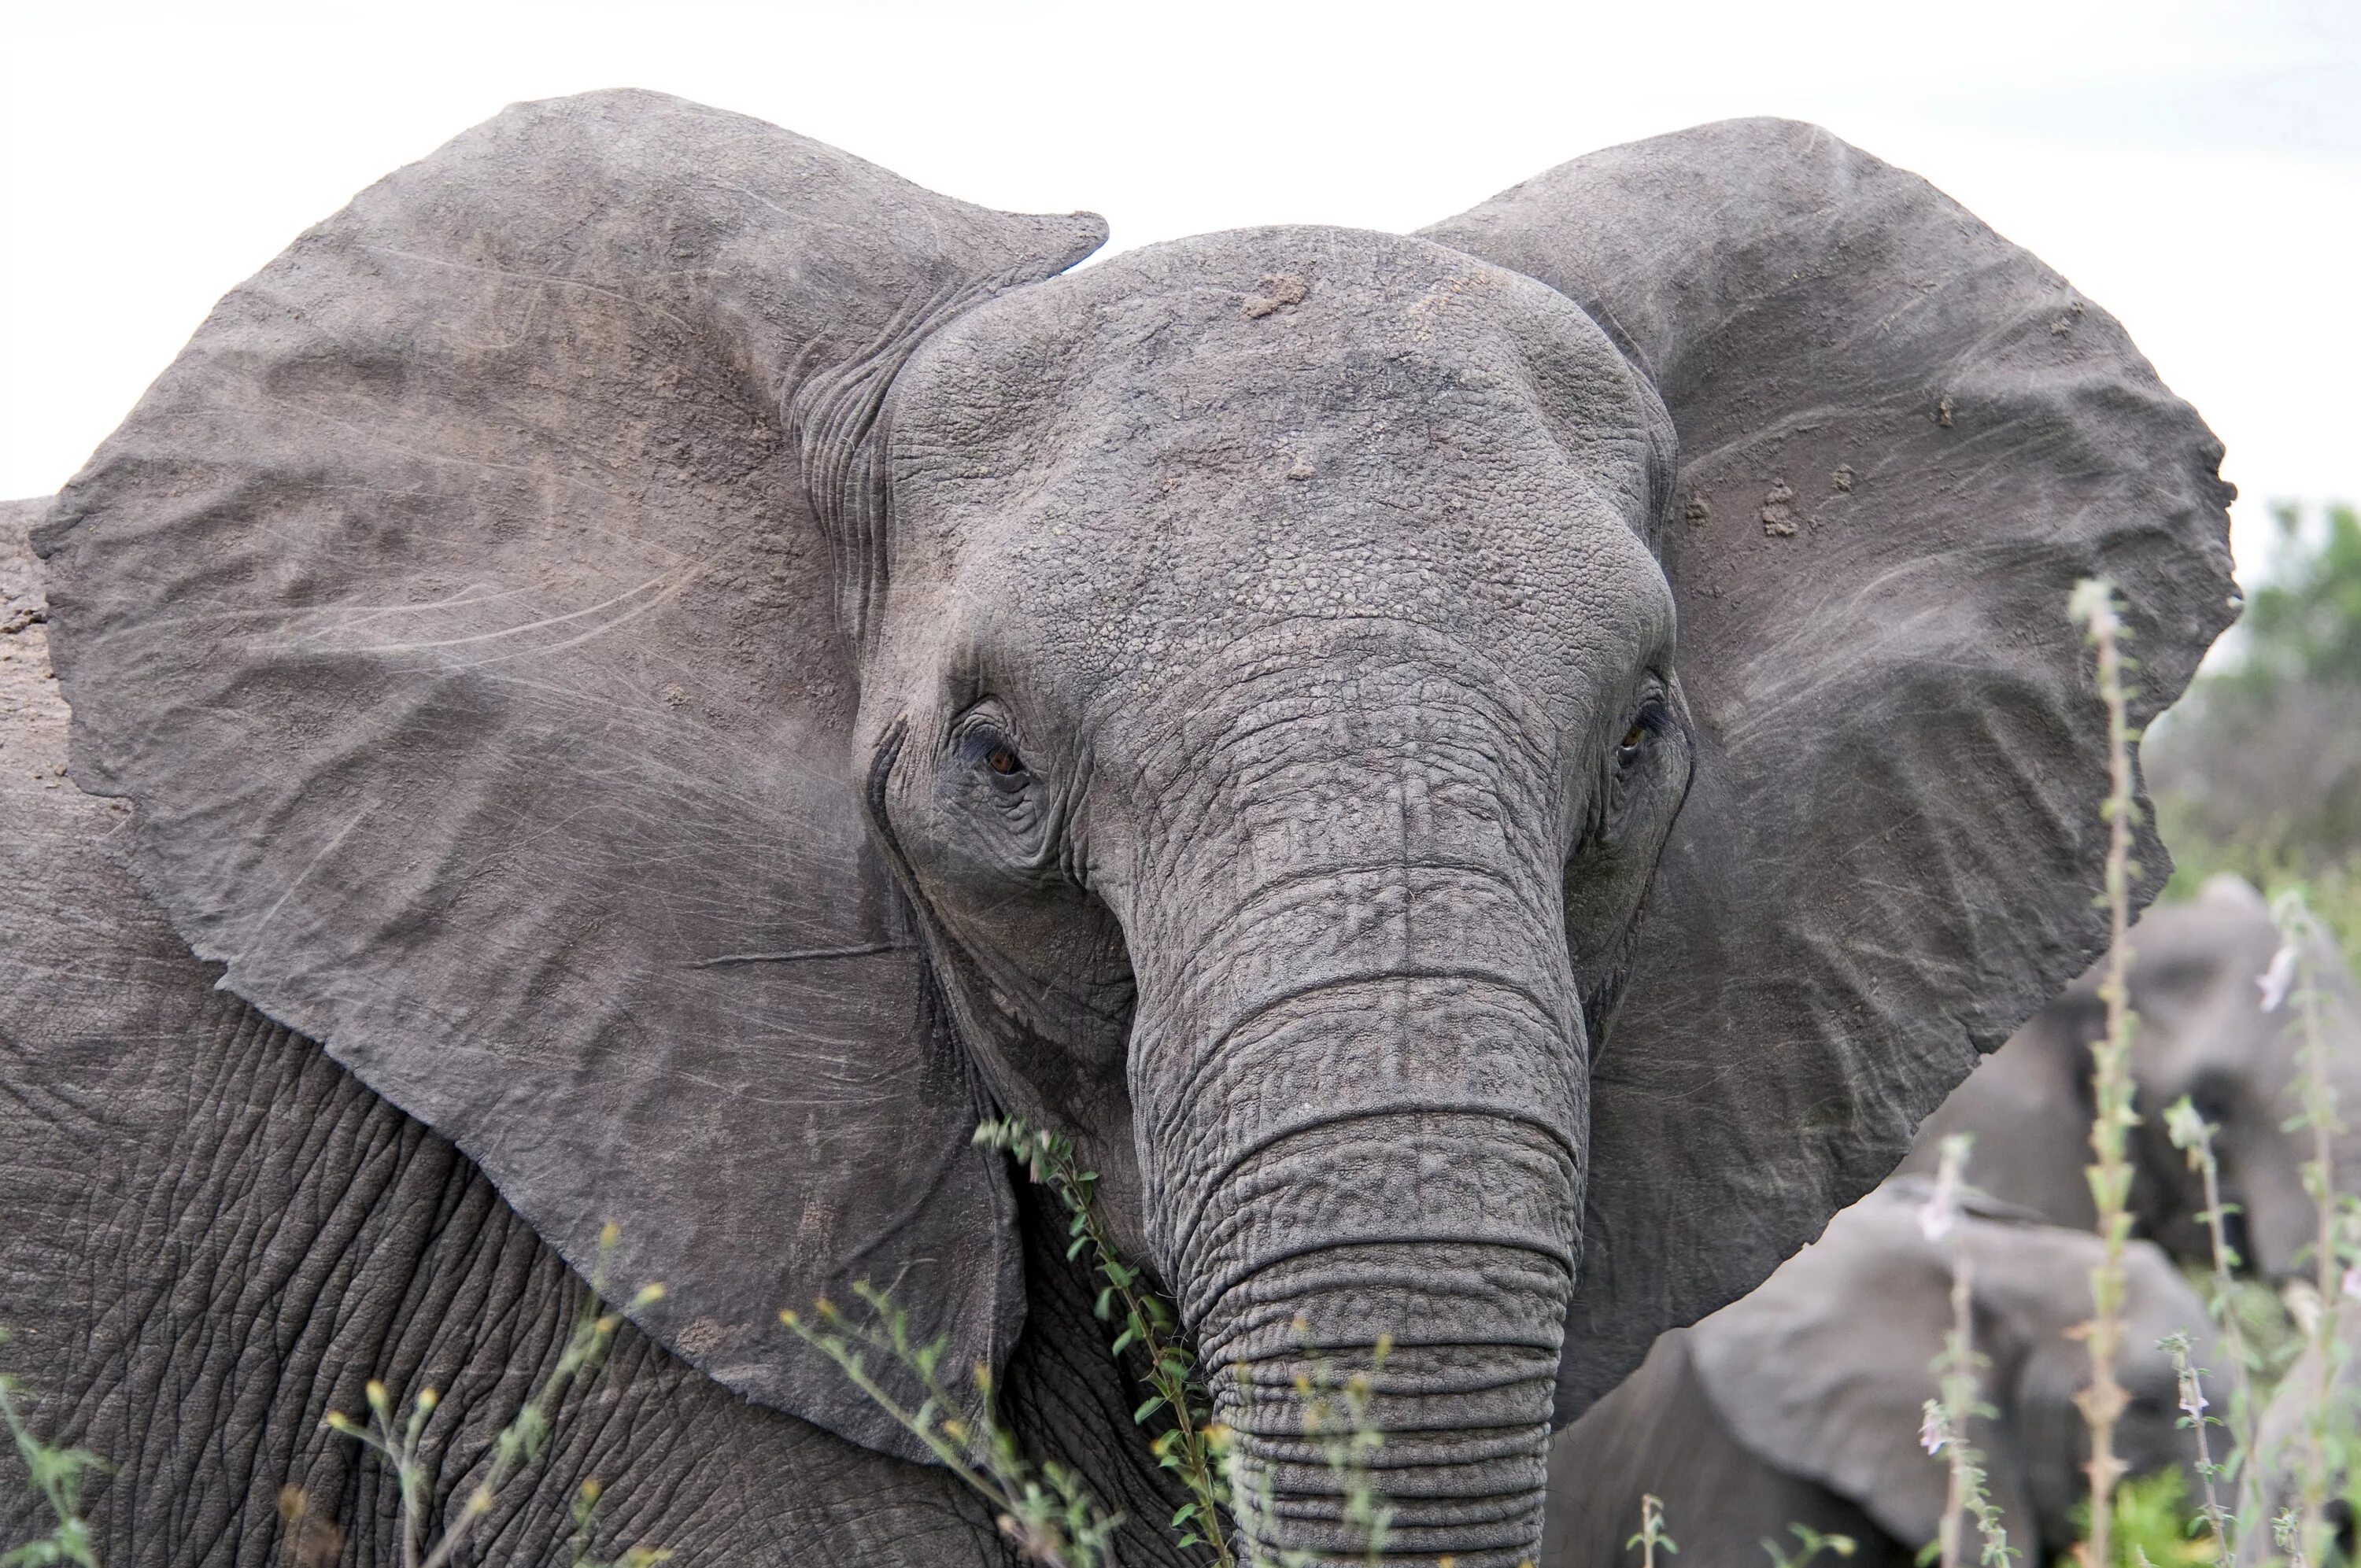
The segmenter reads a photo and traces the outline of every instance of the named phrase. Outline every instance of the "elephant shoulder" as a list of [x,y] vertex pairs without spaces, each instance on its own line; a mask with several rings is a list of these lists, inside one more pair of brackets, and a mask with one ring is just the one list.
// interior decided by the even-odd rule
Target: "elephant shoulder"
[[[92,1515],[105,1561],[159,1561],[202,1538],[207,1561],[259,1567],[284,1559],[277,1491],[291,1479],[316,1499],[346,1495],[354,1452],[319,1426],[323,1409],[359,1409],[372,1373],[402,1389],[434,1385],[467,1422],[458,1443],[487,1442],[563,1347],[583,1285],[456,1148],[361,1084],[311,1041],[222,990],[140,888],[129,866],[130,806],[82,793],[66,776],[68,713],[49,670],[40,579],[24,538],[42,502],[0,506],[0,1283],[1,1369],[17,1378],[34,1431],[100,1453],[115,1474]],[[761,1563],[899,1561],[964,1568],[999,1561],[990,1521],[941,1472],[870,1453],[787,1415],[750,1405],[624,1324],[597,1388],[559,1409],[551,1470],[607,1477],[641,1539],[710,1561]],[[10,1451],[0,1451],[0,1539],[21,1540],[47,1527]],[[553,1550],[573,1528],[559,1507],[544,1519]]]

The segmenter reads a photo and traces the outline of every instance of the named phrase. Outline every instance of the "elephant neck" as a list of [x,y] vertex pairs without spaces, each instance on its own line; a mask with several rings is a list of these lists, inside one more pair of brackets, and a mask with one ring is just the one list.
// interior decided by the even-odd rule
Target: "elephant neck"
[[1093,1310],[1101,1285],[1087,1258],[1067,1258],[1069,1214],[1054,1194],[1016,1174],[1027,1276],[1027,1319],[1006,1371],[1002,1412],[1030,1460],[1060,1464],[1079,1474],[1101,1508],[1125,1516],[1113,1558],[1125,1564],[1188,1564],[1204,1561],[1199,1551],[1180,1549],[1164,1523],[1190,1498],[1173,1475],[1159,1466],[1150,1445],[1165,1426],[1141,1427],[1131,1417],[1149,1394],[1138,1366],[1111,1350],[1115,1329],[1097,1319]]

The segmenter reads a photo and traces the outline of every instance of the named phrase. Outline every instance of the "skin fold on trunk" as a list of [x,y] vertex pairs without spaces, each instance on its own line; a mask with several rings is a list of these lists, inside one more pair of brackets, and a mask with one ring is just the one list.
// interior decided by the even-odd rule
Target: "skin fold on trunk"
[[[1312,778],[1301,751],[1281,762],[1333,805],[1315,818],[1276,822],[1246,806],[1235,817],[1246,845],[1222,832],[1192,834],[1155,881],[1163,887],[1220,887],[1157,907],[1215,912],[1161,930],[1153,914],[1134,909],[1141,987],[1132,1054],[1152,1238],[1201,1344],[1218,1417],[1235,1430],[1252,1545],[1357,1559],[1367,1548],[1366,1520],[1351,1518],[1352,1478],[1332,1463],[1346,1378],[1367,1376],[1367,1482],[1392,1510],[1384,1555],[1482,1568],[1525,1560],[1539,1545],[1552,1399],[1578,1239],[1586,1080],[1582,1014],[1567,956],[1561,892],[1528,868],[1557,864],[1555,851],[1520,842],[1548,812],[1515,809],[1532,788],[1517,767],[1497,768],[1484,788],[1424,792],[1404,785],[1399,760],[1354,755],[1350,741],[1405,722],[1313,706],[1303,719],[1347,740],[1345,766]],[[1282,745],[1284,725],[1256,728],[1254,747]]]

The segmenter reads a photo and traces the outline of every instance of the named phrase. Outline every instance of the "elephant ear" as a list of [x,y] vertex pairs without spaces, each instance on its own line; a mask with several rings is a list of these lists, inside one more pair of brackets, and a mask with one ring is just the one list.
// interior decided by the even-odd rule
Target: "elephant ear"
[[[1950,1257],[1919,1233],[1915,1203],[1897,1191],[1876,1194],[1839,1217],[1817,1242],[1791,1260],[1751,1295],[1697,1323],[1685,1336],[1707,1397],[1730,1435],[1760,1461],[1784,1473],[1806,1476],[1859,1505],[1889,1534],[1914,1550],[1936,1539],[1947,1505],[1947,1466],[1929,1459],[1920,1443],[1924,1408],[1934,1385],[1929,1368],[1950,1325]],[[2023,1444],[1987,1368],[1982,1398],[2000,1414],[1976,1423],[1969,1437],[1986,1455],[1988,1488],[2012,1540],[2035,1561],[2036,1520],[2021,1464]],[[1995,1327],[1986,1317],[1976,1336],[1987,1350],[1995,1347]]]
[[[1568,1420],[1639,1363],[1657,1331],[1693,1321],[1748,1289],[1892,1168],[1942,1094],[2102,949],[2105,724],[2066,599],[2078,579],[2103,573],[2124,591],[2141,668],[2138,721],[2173,699],[2235,609],[2219,444],[2101,310],[1934,189],[1811,126],[1754,119],[1712,125],[1576,159],[1425,232],[1431,237],[1546,282],[1583,306],[1654,383],[1677,428],[1679,477],[1661,549],[1681,620],[1677,668],[1697,729],[1695,784],[1663,859],[1625,993],[1593,1063],[1592,1157],[1581,1277],[1570,1313],[1559,1415]],[[2158,888],[2169,861],[2143,826],[2139,901]]]
[[670,1294],[638,1310],[645,1328],[729,1387],[876,1447],[916,1455],[916,1444],[777,1326],[777,1311],[865,1278],[894,1290],[921,1339],[949,1335],[953,1365],[1004,1356],[1023,1312],[1010,1194],[997,1162],[969,1146],[976,1105],[887,873],[866,838],[851,742],[861,620],[876,581],[882,504],[871,435],[894,372],[928,331],[979,298],[1058,272],[1102,242],[1099,219],[1005,215],[938,197],[843,153],[758,122],[650,93],[609,93],[516,106],[368,190],[229,296],[67,491],[40,538],[80,784],[136,803],[137,872],[220,983],[318,1042],[382,1095],[454,1139],[576,1267],[592,1266],[603,1221],[620,1223],[610,1294],[662,1280]]

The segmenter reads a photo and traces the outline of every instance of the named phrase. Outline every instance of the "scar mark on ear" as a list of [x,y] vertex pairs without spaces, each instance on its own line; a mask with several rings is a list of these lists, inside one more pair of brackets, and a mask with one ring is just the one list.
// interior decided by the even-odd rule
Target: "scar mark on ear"
[[[346,627],[334,624],[307,630],[293,640],[296,647],[326,647],[337,652],[376,655],[426,652],[502,641],[564,626],[620,608],[616,615],[555,641],[531,643],[522,648],[469,661],[468,669],[557,652],[609,634],[675,600],[702,576],[708,563],[699,562],[675,572],[666,571],[584,609],[541,618],[508,627],[462,636],[337,647],[332,638]],[[375,619],[386,611],[372,610],[368,619]]]
[[639,312],[663,319],[693,334],[697,330],[695,324],[660,305],[635,298],[618,288],[604,286],[583,280],[525,272],[500,267],[473,264],[390,247],[357,244],[354,248],[373,256],[386,258],[530,286],[559,290],[572,290],[602,297]]
[[910,949],[910,943],[877,942],[840,948],[728,954],[691,961],[686,968],[699,970],[749,963],[818,961],[857,958]]
[[[242,959],[246,951],[251,949],[258,938],[294,893],[343,842],[376,807],[372,805],[365,807],[324,845],[315,852],[248,932],[237,958]],[[216,986],[226,985],[228,977],[225,973]]]

